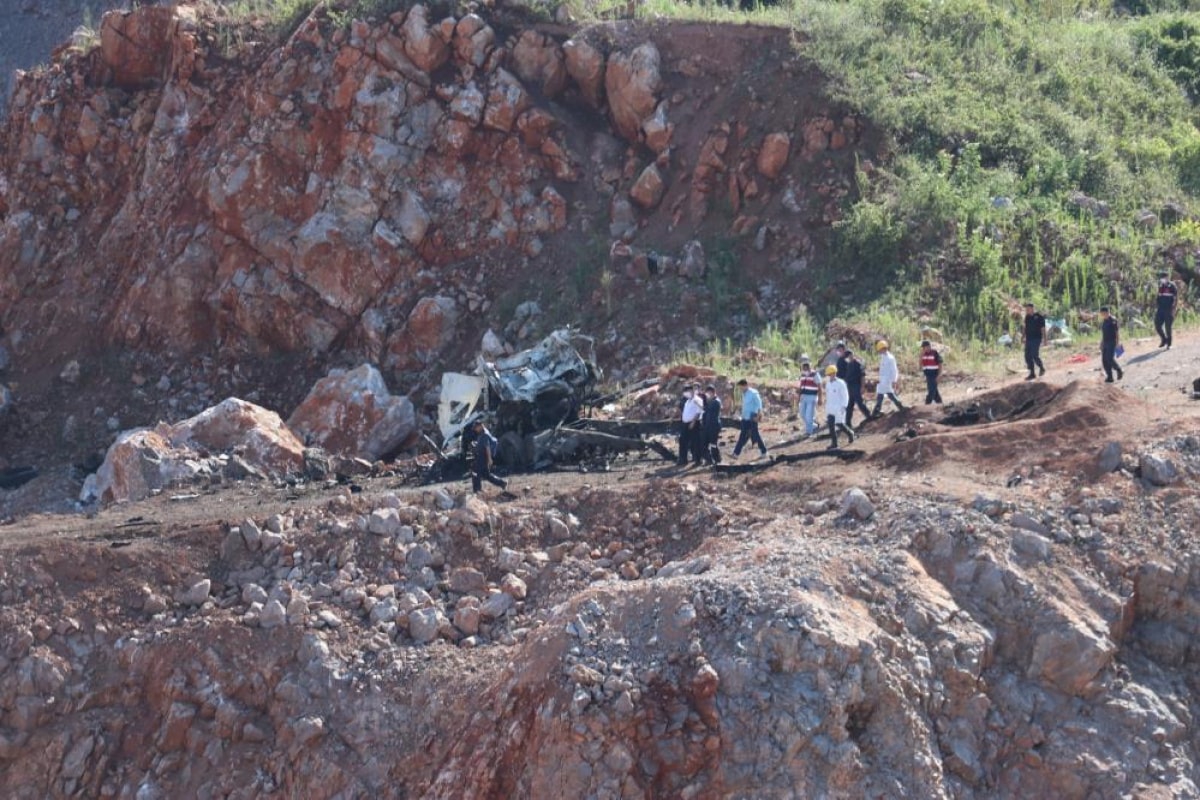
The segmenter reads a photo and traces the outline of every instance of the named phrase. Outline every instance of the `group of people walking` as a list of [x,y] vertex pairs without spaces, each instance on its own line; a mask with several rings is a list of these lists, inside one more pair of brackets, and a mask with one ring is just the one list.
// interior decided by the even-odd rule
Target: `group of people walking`
[[[839,435],[852,443],[857,435],[853,426],[853,416],[856,409],[866,418],[878,417],[882,412],[884,402],[889,401],[900,411],[906,408],[899,398],[899,367],[887,341],[879,340],[875,345],[880,361],[874,408],[868,408],[863,394],[866,372],[864,364],[844,342],[839,341],[835,349],[836,360],[818,373],[808,355],[801,356],[801,370],[797,384],[799,417],[803,421],[806,436],[813,436],[818,432],[817,411],[823,400],[824,426],[828,431],[831,441],[828,449],[839,449]],[[685,386],[680,402],[679,465],[693,463],[711,465],[720,463],[719,438],[721,402],[712,384],[701,389],[698,383]],[[763,457],[769,452],[758,428],[763,411],[762,395],[743,378],[737,384],[742,396],[738,438],[731,454],[736,459],[747,445],[754,445]],[[921,363],[927,386],[926,403],[942,403],[937,381],[942,367],[942,357],[928,340],[922,342]]]

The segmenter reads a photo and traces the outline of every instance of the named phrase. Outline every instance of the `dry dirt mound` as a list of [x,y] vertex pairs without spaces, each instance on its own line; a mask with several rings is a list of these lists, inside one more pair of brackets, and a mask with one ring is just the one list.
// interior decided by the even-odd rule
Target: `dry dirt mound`
[[906,415],[890,415],[872,422],[870,430],[882,432],[898,440],[873,454],[872,462],[900,470],[928,470],[965,464],[982,471],[1004,471],[1020,466],[1090,474],[1100,445],[1111,439],[1124,440],[1128,432],[1125,422],[1131,409],[1143,403],[1115,386],[1097,385],[1089,380],[1075,380],[1062,387],[1045,381],[1019,382],[982,394],[966,404],[930,412],[929,407],[916,407]]

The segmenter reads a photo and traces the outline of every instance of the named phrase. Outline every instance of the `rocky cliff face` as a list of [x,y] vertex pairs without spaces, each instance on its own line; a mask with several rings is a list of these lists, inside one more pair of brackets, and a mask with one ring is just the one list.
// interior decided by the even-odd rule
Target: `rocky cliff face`
[[[698,234],[759,233],[773,260],[812,255],[807,235],[784,232],[771,217],[789,213],[810,224],[835,211],[809,199],[813,172],[830,180],[833,199],[844,192],[846,160],[835,168],[826,153],[853,147],[862,133],[857,120],[809,112],[797,101],[772,110],[765,99],[703,84],[737,78],[764,39],[783,74],[804,77],[781,34],[722,32],[721,58],[684,54],[649,30],[600,29],[570,39],[565,33],[495,29],[479,16],[437,19],[420,6],[382,21],[341,27],[318,15],[307,19],[284,46],[229,60],[197,11],[182,5],[105,16],[99,48],[22,79],[4,135],[0,288],[6,328],[21,333],[18,355],[43,337],[63,337],[86,320],[101,344],[192,351],[216,347],[235,353],[354,351],[400,372],[419,369],[444,351],[460,325],[478,334],[486,321],[503,328],[494,306],[515,261],[558,279],[567,245],[596,236],[603,254],[611,240],[626,238],[665,253]],[[735,212],[714,219],[707,212],[715,201]]]
[[[377,363],[400,392],[431,388],[440,369],[475,351],[488,328],[504,346],[518,346],[556,325],[577,324],[602,337],[604,356],[628,372],[652,349],[690,346],[772,317],[783,319],[816,289],[807,269],[851,184],[855,159],[872,156],[864,123],[833,108],[783,31],[690,25],[650,28],[616,24],[576,32],[468,16],[439,18],[421,6],[369,23],[313,14],[278,49],[228,32],[200,6],[178,5],[105,15],[95,50],[66,49],[51,65],[19,80],[0,147],[0,337],[26,417],[7,431],[16,458],[33,458],[31,440],[57,440],[70,413],[94,450],[108,434],[88,422],[108,415],[170,418],[201,410],[210,398],[150,397],[127,382],[128,374],[171,373],[172,386],[200,386],[219,395],[255,390],[267,404],[286,412],[329,364]],[[61,409],[59,371],[84,355],[83,389],[104,387],[108,408]]]

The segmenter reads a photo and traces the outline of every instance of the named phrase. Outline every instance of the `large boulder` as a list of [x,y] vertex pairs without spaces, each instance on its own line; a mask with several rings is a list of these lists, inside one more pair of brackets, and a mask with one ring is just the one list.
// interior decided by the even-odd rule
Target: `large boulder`
[[288,421],[289,426],[310,444],[318,446],[329,452],[351,458],[358,457],[374,461],[383,457],[403,444],[415,431],[416,425],[414,408],[408,397],[391,395],[379,371],[373,366],[365,364],[349,371],[336,369],[316,383]]
[[630,196],[642,209],[651,209],[657,206],[661,201],[665,191],[665,183],[662,175],[655,164],[650,164],[642,172],[630,191]]
[[620,135],[630,142],[638,142],[643,122],[654,113],[658,103],[658,94],[662,87],[659,50],[651,43],[644,43],[629,53],[616,53],[609,58],[605,75],[605,87],[613,123]]
[[511,63],[518,76],[525,82],[535,86],[548,97],[553,97],[562,92],[565,87],[568,75],[562,51],[554,40],[536,31],[527,29],[521,34],[511,52]]
[[446,62],[450,54],[450,47],[442,37],[439,28],[429,24],[427,9],[422,5],[416,5],[409,12],[403,25],[404,45],[405,54],[415,65],[426,73],[432,73]]
[[578,86],[585,101],[594,108],[599,108],[603,102],[605,71],[605,58],[601,51],[585,41],[577,39],[570,39],[562,45],[566,70]]
[[172,486],[184,484],[222,472],[225,465],[224,456],[236,456],[237,462],[262,475],[278,477],[301,471],[303,464],[303,445],[276,413],[238,398],[230,398],[196,416],[173,425],[162,422],[153,429],[136,429],[122,433],[110,447],[96,475],[95,495],[104,504],[135,501]]
[[100,41],[99,49],[101,61],[111,71],[112,81],[117,86],[134,89],[146,86],[162,79],[172,59],[172,37],[179,23],[175,9],[167,7],[149,7],[133,11],[109,12],[102,18],[99,35]]
[[786,132],[776,132],[767,135],[759,152],[756,164],[758,171],[767,178],[774,179],[780,175],[789,158],[791,142],[790,137]]

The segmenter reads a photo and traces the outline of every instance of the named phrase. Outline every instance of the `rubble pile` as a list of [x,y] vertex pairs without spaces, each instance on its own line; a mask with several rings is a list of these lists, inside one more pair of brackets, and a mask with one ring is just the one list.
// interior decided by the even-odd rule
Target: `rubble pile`
[[[335,487],[278,512],[237,518],[157,543],[114,548],[81,542],[14,551],[0,566],[0,791],[11,797],[125,796],[152,786],[159,796],[283,793],[444,797],[676,795],[696,797],[791,793],[944,797],[1121,795],[1156,785],[1181,797],[1195,793],[1195,739],[1188,734],[1197,685],[1177,670],[1191,663],[1200,570],[1184,542],[1145,536],[1157,496],[1116,475],[1106,487],[1041,508],[985,493],[963,502],[916,497],[884,479],[759,506],[736,485],[670,481],[629,491],[587,486],[547,498],[499,504],[444,488],[354,493]],[[92,552],[86,560],[57,558],[64,546]],[[1200,519],[1194,496],[1178,535]]]

